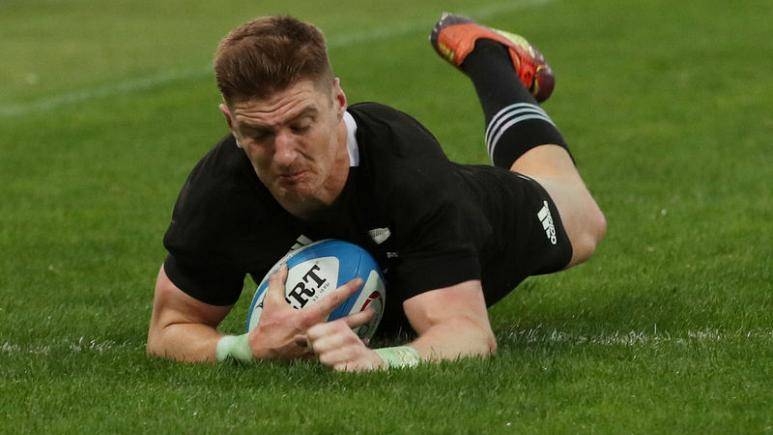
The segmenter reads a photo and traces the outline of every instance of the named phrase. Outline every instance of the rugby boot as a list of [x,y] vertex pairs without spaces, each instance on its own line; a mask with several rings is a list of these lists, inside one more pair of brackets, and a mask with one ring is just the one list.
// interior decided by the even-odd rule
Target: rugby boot
[[476,41],[481,38],[488,39],[498,42],[506,47],[515,70],[521,82],[530,92],[538,102],[546,101],[553,91],[555,81],[554,74],[541,53],[525,39],[518,35],[496,29],[485,27],[465,17],[444,12],[430,34],[430,42],[439,55],[458,68],[460,68],[468,54],[474,50]]

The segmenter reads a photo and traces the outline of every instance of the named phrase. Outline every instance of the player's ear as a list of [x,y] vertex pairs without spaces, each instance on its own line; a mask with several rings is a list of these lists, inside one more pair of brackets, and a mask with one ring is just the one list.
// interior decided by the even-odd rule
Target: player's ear
[[219,109],[224,116],[228,127],[235,139],[237,147],[242,148],[241,144],[239,142],[237,134],[233,126],[233,119],[229,107],[224,102],[219,105]]
[[233,126],[232,117],[230,111],[230,110],[226,103],[225,104],[224,102],[219,105],[219,109],[224,116],[228,127],[233,133]]
[[347,106],[347,99],[345,94],[340,84],[340,80],[337,76],[334,80],[332,88],[334,102],[336,105],[336,109],[338,116],[339,120],[342,118]]

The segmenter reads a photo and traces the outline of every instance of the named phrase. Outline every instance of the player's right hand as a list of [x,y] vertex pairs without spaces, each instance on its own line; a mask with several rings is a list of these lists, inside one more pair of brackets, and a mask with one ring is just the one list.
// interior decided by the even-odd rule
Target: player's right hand
[[362,286],[363,282],[360,278],[349,281],[337,289],[325,295],[313,304],[309,304],[301,309],[295,309],[285,299],[285,284],[287,277],[287,265],[282,265],[278,271],[271,275],[267,292],[263,302],[263,309],[259,324],[250,332],[249,340],[255,359],[292,359],[310,356],[314,354],[311,348],[303,345],[306,334],[309,328],[326,321],[331,312]]

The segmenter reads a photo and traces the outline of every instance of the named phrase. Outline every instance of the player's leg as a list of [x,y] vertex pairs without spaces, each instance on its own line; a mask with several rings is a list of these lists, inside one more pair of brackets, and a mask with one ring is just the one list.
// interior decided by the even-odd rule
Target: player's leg
[[548,98],[553,88],[553,74],[540,53],[523,39],[515,35],[486,28],[462,17],[445,15],[438,23],[430,36],[433,45],[439,53],[471,78],[478,94],[486,119],[486,144],[491,158],[494,164],[528,176],[538,181],[547,191],[557,208],[573,249],[573,254],[569,266],[580,263],[591,256],[597,244],[604,236],[606,225],[603,214],[587,189],[575,166],[562,136],[549,116],[537,103]]
[[573,253],[569,266],[577,265],[590,257],[606,232],[606,222],[602,212],[586,187],[569,154],[564,148],[556,145],[543,145],[531,149],[517,159],[511,166],[512,171],[527,175],[539,182],[548,193],[558,209],[565,230],[572,245]]

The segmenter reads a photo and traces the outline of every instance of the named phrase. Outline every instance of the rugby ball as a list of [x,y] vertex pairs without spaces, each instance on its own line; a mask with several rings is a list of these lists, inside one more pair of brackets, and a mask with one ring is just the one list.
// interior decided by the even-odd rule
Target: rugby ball
[[250,306],[247,317],[247,331],[251,331],[258,325],[263,309],[263,300],[267,291],[271,274],[278,270],[283,263],[287,264],[288,272],[285,288],[285,299],[293,308],[300,309],[315,302],[327,293],[336,289],[350,280],[358,277],[363,280],[363,286],[340,305],[326,319],[330,321],[370,308],[374,309],[375,315],[369,323],[358,328],[355,332],[362,338],[371,338],[375,332],[382,317],[385,303],[385,285],[379,266],[369,253],[357,245],[340,240],[326,239],[299,248],[288,253],[273,266],[258,285]]

